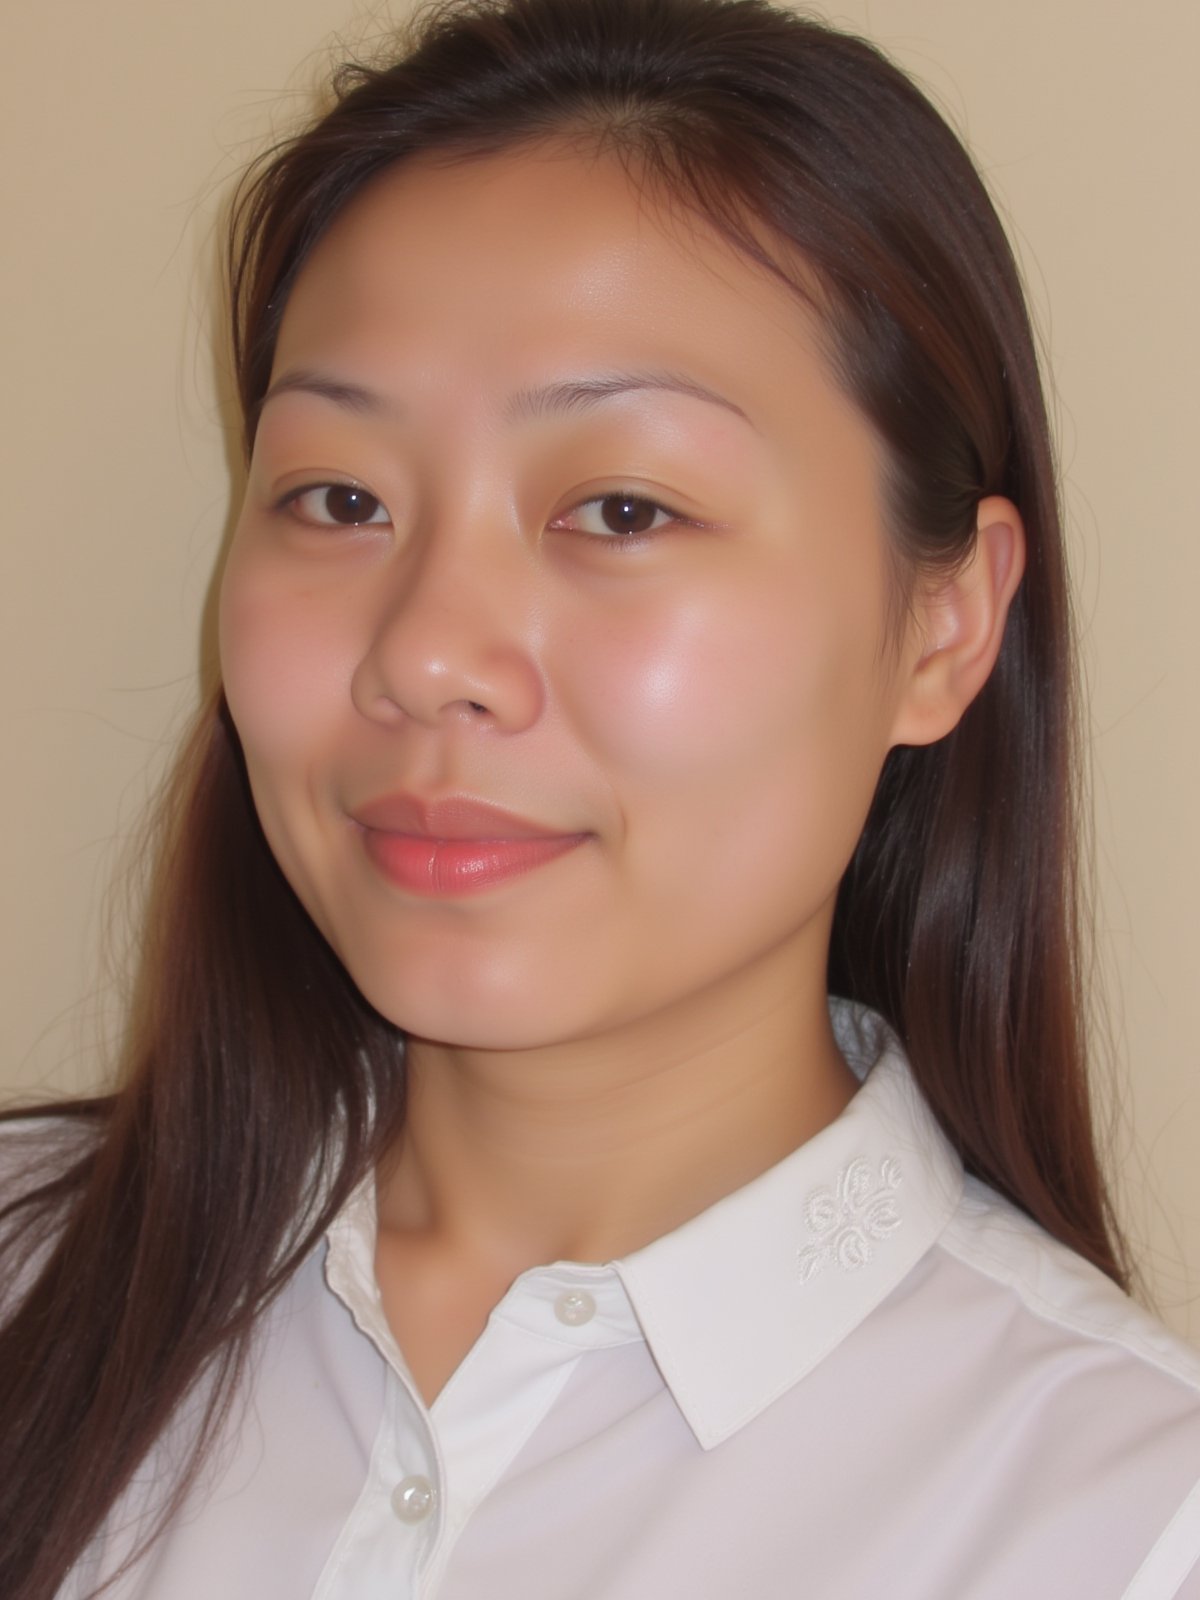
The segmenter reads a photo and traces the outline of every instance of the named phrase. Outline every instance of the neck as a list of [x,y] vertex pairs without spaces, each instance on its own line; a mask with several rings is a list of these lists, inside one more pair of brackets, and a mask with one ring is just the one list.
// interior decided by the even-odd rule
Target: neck
[[690,999],[686,1015],[661,1014],[632,1028],[549,1048],[514,1051],[465,1050],[418,1038],[408,1046],[409,1099],[406,1126],[379,1172],[380,1237],[476,1265],[501,1286],[530,1266],[559,1260],[604,1261],[624,1255],[669,1231],[773,1165],[839,1115],[857,1086],[833,1041],[823,983],[806,989],[766,984],[731,1008],[728,993]]

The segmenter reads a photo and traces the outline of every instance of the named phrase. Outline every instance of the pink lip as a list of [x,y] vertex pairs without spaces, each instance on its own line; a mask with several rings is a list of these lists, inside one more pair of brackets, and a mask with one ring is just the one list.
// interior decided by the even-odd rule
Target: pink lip
[[543,865],[574,848],[589,836],[585,833],[561,834],[487,803],[460,796],[425,802],[407,794],[380,796],[350,813],[361,829],[366,852],[376,867],[392,882],[413,893],[434,896],[453,896],[479,891]]

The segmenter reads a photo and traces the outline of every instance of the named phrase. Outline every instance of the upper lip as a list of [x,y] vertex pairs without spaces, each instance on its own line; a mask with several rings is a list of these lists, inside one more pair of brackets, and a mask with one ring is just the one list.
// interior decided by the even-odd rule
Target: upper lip
[[355,807],[350,814],[359,825],[373,830],[441,839],[503,839],[561,837],[570,831],[539,824],[488,802],[465,796],[449,796],[433,799],[423,799],[407,793],[396,793],[377,797]]

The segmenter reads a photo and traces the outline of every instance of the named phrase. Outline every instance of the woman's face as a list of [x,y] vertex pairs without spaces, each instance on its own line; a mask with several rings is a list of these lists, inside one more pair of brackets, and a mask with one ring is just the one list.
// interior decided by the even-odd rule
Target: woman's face
[[791,294],[706,231],[656,209],[614,162],[547,145],[450,166],[420,161],[388,172],[350,206],[306,262],[286,311],[220,607],[224,679],[265,833],[288,879],[370,1002],[409,1032],[450,1043],[511,1048],[591,1036],[672,1011],[723,984],[732,991],[766,965],[822,986],[834,893],[859,834],[885,753],[903,734],[908,641],[893,649],[877,447],[867,424],[829,378],[807,313]]

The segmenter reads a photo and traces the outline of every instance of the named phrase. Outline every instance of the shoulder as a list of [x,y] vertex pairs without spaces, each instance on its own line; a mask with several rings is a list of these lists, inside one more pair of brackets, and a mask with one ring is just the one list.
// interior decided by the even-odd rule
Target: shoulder
[[0,1115],[0,1211],[6,1211],[47,1186],[62,1179],[95,1148],[104,1121],[104,1102],[66,1102],[60,1111],[42,1106],[30,1114]]
[[81,1102],[64,1105],[61,1112],[41,1107],[35,1114],[0,1117],[0,1270],[4,1287],[0,1300],[0,1310],[11,1309],[36,1272],[62,1222],[80,1165],[97,1147],[104,1121],[104,1102]]
[[1086,1550],[1112,1573],[1138,1574],[1122,1593],[1139,1600],[1200,1593],[1200,1353],[1174,1335],[1108,1278],[982,1184],[968,1179],[960,1206],[928,1258],[923,1288],[929,1361],[944,1375],[963,1368],[972,1399],[961,1424],[989,1464],[990,1477],[1039,1524],[1053,1530],[1053,1547]]
[[938,1242],[943,1250],[971,1274],[990,1285],[996,1297],[1043,1326],[1066,1349],[1108,1348],[1124,1367],[1157,1375],[1178,1389],[1181,1403],[1200,1407],[1200,1352],[1174,1335],[1100,1271],[1049,1235],[1027,1216],[982,1183],[968,1177],[958,1210]]

